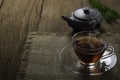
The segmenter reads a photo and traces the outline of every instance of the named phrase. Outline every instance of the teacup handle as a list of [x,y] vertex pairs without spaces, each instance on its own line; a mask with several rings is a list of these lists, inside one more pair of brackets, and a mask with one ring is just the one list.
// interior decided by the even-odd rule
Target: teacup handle
[[[112,46],[108,46],[108,48],[106,50],[109,50],[109,53],[106,54],[104,53],[103,56],[101,57],[101,59],[104,59],[107,58],[111,56],[114,54],[114,48]],[[105,55],[104,55],[105,54]]]
[[92,20],[89,24],[91,25],[93,32],[95,29],[95,25],[96,27],[97,21],[96,20]]

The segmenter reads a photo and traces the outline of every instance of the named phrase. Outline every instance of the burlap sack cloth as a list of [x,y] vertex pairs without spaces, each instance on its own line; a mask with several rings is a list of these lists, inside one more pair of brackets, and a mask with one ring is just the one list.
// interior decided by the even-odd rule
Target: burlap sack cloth
[[26,43],[24,47],[24,51],[21,63],[21,66],[18,74],[17,75],[17,80],[120,80],[120,47],[119,48],[120,42],[120,35],[115,33],[106,33],[104,34],[107,38],[111,46],[112,45],[115,49],[115,51],[117,55],[118,59],[118,61],[116,65],[113,69],[106,73],[102,75],[98,76],[91,77],[85,76],[77,75],[67,70],[60,64],[58,56],[59,55],[59,51],[66,45],[71,42],[71,36],[66,34],[45,33],[41,33],[37,32],[38,33],[33,33],[29,34],[28,38],[27,39]]

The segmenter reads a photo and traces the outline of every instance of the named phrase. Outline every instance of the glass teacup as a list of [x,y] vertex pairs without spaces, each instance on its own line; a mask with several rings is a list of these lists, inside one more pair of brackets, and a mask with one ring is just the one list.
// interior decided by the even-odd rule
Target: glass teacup
[[[76,55],[80,61],[80,65],[81,64],[84,66],[88,66],[88,68],[92,68],[90,67],[93,66],[95,67],[96,65],[99,61],[99,60],[110,56],[110,54],[111,56],[114,50],[111,46],[108,46],[107,39],[101,34],[97,34],[93,32],[89,32],[83,31],[84,32],[80,32],[73,35],[72,40],[73,47]],[[110,50],[111,50],[109,54],[105,55],[103,55],[106,49],[107,49],[110,48]]]

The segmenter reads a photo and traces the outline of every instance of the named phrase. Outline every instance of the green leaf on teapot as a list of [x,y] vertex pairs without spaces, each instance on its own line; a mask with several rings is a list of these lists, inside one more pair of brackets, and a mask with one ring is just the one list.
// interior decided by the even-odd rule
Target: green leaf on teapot
[[93,7],[97,9],[102,13],[104,17],[107,22],[111,22],[117,19],[120,19],[120,16],[116,11],[109,8],[98,1],[96,0],[89,0],[89,4]]

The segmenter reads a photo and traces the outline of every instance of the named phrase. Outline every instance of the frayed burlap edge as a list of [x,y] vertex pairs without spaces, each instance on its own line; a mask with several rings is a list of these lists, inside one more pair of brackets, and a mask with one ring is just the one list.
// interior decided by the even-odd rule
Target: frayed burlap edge
[[27,65],[27,63],[29,56],[30,49],[32,41],[32,40],[35,36],[37,33],[30,33],[27,38],[26,42],[23,48],[25,48],[22,50],[24,50],[23,54],[20,65],[20,68],[17,75],[16,80],[26,80],[24,79],[25,77],[25,73]]

